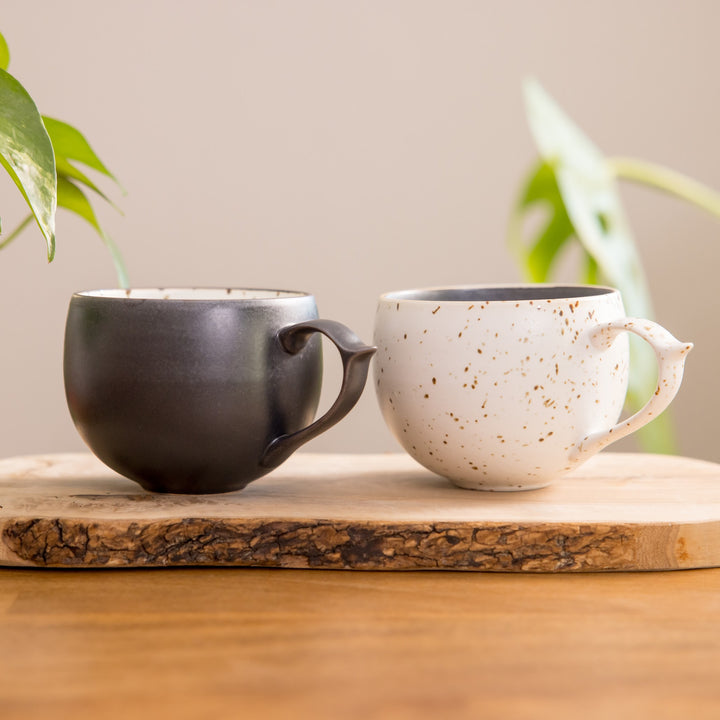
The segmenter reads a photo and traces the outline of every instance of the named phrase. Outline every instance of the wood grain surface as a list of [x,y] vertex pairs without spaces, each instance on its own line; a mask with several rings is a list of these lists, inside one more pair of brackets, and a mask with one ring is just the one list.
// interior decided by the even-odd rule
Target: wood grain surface
[[0,716],[4,720],[123,720],[130,718],[161,720],[289,720],[703,720],[716,720],[720,715],[720,570],[650,573],[530,574],[427,572],[401,573],[210,568],[107,571],[47,570],[0,568]]
[[111,471],[89,454],[48,455],[9,459],[0,463],[0,564],[51,567],[124,567],[196,565],[389,570],[440,569],[538,572],[678,569],[720,565],[720,465],[677,457],[605,453],[546,489],[516,493],[489,493],[461,490],[420,467],[405,455],[332,455],[298,454],[275,472],[239,492],[216,495],[192,496],[151,494]]

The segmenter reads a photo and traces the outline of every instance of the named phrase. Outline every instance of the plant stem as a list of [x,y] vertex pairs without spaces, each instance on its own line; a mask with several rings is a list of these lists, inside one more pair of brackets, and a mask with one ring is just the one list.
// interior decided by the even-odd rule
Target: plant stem
[[0,242],[0,250],[4,248],[12,242],[27,226],[33,219],[33,215],[29,214],[7,237]]
[[644,184],[677,196],[692,203],[716,216],[720,216],[720,194],[687,176],[662,166],[631,158],[608,158],[607,162],[614,175],[619,178]]
[[126,268],[120,250],[110,236],[102,230],[99,230],[103,241],[110,252],[114,263],[119,285],[123,290],[129,288],[129,281]]
[[[110,236],[98,228],[103,241],[109,250],[114,263],[118,281],[121,288],[126,289],[129,287],[129,282],[127,272],[120,250]],[[0,242],[0,251],[11,243],[27,226],[33,219],[33,215],[29,214],[7,237]]]

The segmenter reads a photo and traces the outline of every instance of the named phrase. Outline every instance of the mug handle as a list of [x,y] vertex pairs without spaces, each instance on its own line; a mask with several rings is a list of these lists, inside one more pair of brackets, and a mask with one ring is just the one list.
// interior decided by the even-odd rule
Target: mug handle
[[634,432],[657,417],[671,402],[679,389],[683,375],[685,358],[694,344],[680,342],[674,336],[661,326],[648,320],[632,318],[622,318],[604,324],[592,331],[591,342],[598,349],[609,348],[619,333],[626,331],[634,333],[650,344],[655,353],[658,365],[658,385],[653,395],[643,408],[625,420],[618,423],[608,430],[595,432],[586,436],[577,448],[574,459],[593,454],[610,444]]
[[305,428],[290,434],[282,435],[271,441],[265,450],[260,464],[265,467],[276,467],[286,460],[297,448],[336,424],[350,411],[360,398],[366,382],[370,360],[376,351],[376,347],[365,345],[346,325],[330,320],[318,319],[299,323],[283,328],[278,334],[278,338],[284,350],[290,354],[295,354],[302,350],[313,333],[320,332],[331,340],[340,352],[343,368],[343,379],[339,393],[334,403],[324,415]]

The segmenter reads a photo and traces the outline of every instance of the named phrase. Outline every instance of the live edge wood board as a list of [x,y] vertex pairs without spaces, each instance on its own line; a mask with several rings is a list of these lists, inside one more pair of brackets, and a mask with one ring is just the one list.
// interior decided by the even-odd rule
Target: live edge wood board
[[458,489],[401,454],[333,455],[298,453],[277,470],[238,492],[219,495],[192,496],[151,494],[110,470],[89,454],[65,454],[13,458],[0,461],[0,565],[66,568],[189,566],[239,566],[374,570],[440,570],[538,572],[665,570],[720,566],[720,464],[671,456],[601,453],[578,470],[545,489],[515,493],[485,493]]

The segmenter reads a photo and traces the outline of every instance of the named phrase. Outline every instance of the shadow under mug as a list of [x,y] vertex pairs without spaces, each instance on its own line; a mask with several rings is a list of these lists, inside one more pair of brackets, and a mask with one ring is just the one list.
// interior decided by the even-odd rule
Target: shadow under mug
[[[408,453],[421,464],[465,489],[512,490],[540,488],[589,458],[604,447],[638,429],[659,415],[674,397],[681,383],[685,358],[692,345],[679,341],[654,322],[626,317],[619,291],[599,286],[558,286],[537,284],[513,286],[471,286],[421,289],[387,293],[378,300],[374,340],[378,348],[375,364],[376,393],[385,422]],[[651,346],[659,363],[658,388],[644,407],[631,417],[619,423],[628,384],[628,333],[637,334]]]
[[[70,302],[65,332],[64,377],[68,406],[76,428],[94,454],[107,465],[150,491],[180,493],[220,493],[239,489],[281,464],[300,446],[338,422],[352,409],[363,391],[373,348],[362,343],[352,331],[336,321],[319,319],[314,296],[303,292],[247,289],[178,289],[97,290],[73,294]],[[336,346],[343,362],[343,382],[338,396],[331,408],[313,423],[322,385],[322,345],[317,333],[325,334]]]

